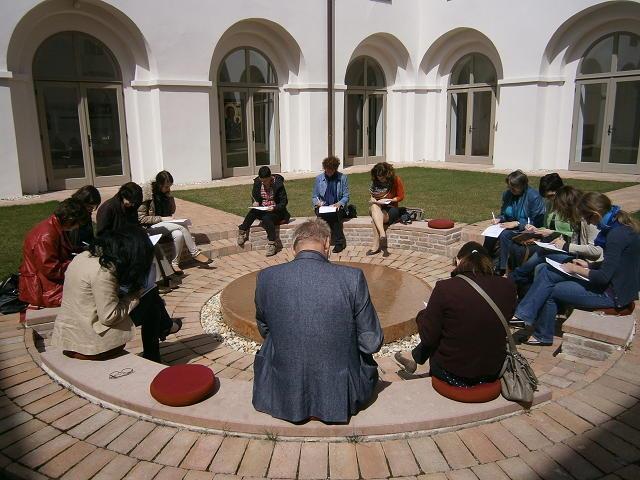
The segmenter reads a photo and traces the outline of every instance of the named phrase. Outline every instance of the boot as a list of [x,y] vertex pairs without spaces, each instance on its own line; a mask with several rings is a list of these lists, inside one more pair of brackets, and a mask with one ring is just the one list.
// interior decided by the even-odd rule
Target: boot
[[238,230],[237,239],[237,243],[239,246],[243,246],[247,240],[249,235],[249,232],[244,230]]
[[412,374],[416,371],[417,367],[417,363],[412,357],[410,353],[408,354],[404,352],[397,352],[394,356],[395,361],[404,369],[407,373]]
[[269,257],[275,255],[277,252],[277,246],[275,241],[269,241],[266,248],[266,256]]

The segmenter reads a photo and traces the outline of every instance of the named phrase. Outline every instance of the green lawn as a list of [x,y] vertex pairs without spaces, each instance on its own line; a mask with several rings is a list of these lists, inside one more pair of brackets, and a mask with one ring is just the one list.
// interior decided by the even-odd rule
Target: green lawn
[[[403,205],[421,207],[429,218],[444,217],[467,223],[490,218],[492,210],[497,212],[500,206],[500,196],[505,187],[503,174],[497,174],[408,167],[398,170],[404,182],[407,194]],[[3,233],[0,237],[0,279],[13,272],[17,272],[21,259],[22,240],[27,231],[54,211],[57,201],[39,204],[7,207],[0,207],[0,229]],[[243,216],[250,203],[250,185],[175,191],[177,197]],[[308,216],[313,213],[309,202],[314,179],[286,181],[289,198],[289,210],[293,216]],[[360,215],[368,215],[367,206],[369,179],[368,173],[350,174],[351,203],[355,204]],[[610,191],[629,186],[634,183],[626,183],[578,180],[569,180],[568,183],[586,191]],[[532,176],[532,184],[537,187],[538,178]],[[640,211],[635,216],[640,220]]]
[[[499,212],[501,195],[505,188],[504,175],[499,174],[448,170],[414,167],[397,169],[405,185],[406,197],[402,205],[423,208],[428,218],[448,217],[461,222],[470,223],[490,218],[492,211]],[[244,216],[251,201],[251,186],[237,186],[175,191],[174,195],[180,198]],[[286,181],[286,187],[289,199],[289,211],[294,216],[312,216],[311,195],[314,179],[309,179]],[[351,203],[356,205],[359,215],[368,215],[368,192],[370,177],[368,173],[349,174],[349,182],[351,194]],[[566,182],[585,191],[597,191],[606,192],[633,185],[633,183],[606,182],[591,180],[570,180]],[[532,185],[537,188],[539,177],[531,177]]]

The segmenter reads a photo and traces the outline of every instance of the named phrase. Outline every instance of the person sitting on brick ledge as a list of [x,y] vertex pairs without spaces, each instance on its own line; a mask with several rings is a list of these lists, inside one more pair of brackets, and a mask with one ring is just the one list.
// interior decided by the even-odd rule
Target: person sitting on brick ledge
[[261,208],[250,208],[243,222],[239,227],[237,238],[238,245],[242,246],[249,237],[249,231],[254,220],[259,219],[267,234],[268,243],[266,250],[266,257],[275,255],[277,251],[276,240],[276,225],[290,221],[290,215],[286,208],[288,201],[283,177],[278,174],[273,174],[268,166],[263,166],[259,169],[258,176],[254,180],[252,191],[252,206]]
[[[345,214],[345,209],[349,201],[349,188],[347,175],[338,171],[340,164],[340,160],[334,156],[329,156],[323,160],[322,165],[324,172],[317,176],[315,180],[312,195],[312,203],[316,215],[324,220],[329,224],[331,231],[331,242],[334,246],[333,253],[338,253],[344,250],[346,246],[346,240],[343,229],[343,221]],[[322,207],[336,207],[335,212],[320,213],[319,208]]]
[[257,410],[291,422],[301,422],[313,417],[324,422],[347,422],[371,397],[378,379],[377,365],[372,356],[382,345],[383,333],[376,311],[372,303],[364,274],[361,269],[329,263],[330,229],[324,220],[318,218],[306,221],[297,228],[294,235],[294,251],[296,256],[293,261],[265,269],[258,274],[255,295],[257,325],[264,342],[254,361],[253,407]]

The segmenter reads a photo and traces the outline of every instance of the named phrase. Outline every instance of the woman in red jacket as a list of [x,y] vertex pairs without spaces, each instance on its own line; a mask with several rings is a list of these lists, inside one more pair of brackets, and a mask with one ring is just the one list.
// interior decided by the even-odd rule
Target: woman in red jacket
[[19,294],[19,299],[32,305],[43,307],[59,307],[61,302],[65,271],[72,258],[73,247],[65,232],[77,229],[79,225],[89,222],[89,215],[84,205],[77,200],[71,198],[63,201],[58,205],[52,215],[38,224],[28,232],[25,238],[23,248],[23,260],[20,267]]

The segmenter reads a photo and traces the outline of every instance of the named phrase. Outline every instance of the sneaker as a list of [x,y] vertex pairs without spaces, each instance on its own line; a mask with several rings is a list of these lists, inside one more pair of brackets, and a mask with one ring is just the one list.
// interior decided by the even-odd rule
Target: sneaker
[[532,346],[551,346],[554,344],[551,342],[544,342],[538,339],[534,336],[530,336],[527,340],[523,342],[524,344]]
[[513,316],[508,322],[510,326],[515,327],[520,327],[520,328],[525,326],[525,324],[524,320],[522,320],[515,316]]
[[394,356],[395,361],[408,373],[412,374],[416,371],[417,367],[417,363],[413,359],[410,354],[403,352],[396,352]]
[[277,253],[277,249],[276,242],[270,242],[272,241],[268,242],[266,249],[266,256],[269,257],[274,255]]
[[239,246],[243,246],[247,240],[248,238],[248,231],[240,230],[238,230],[237,239],[237,243]]

